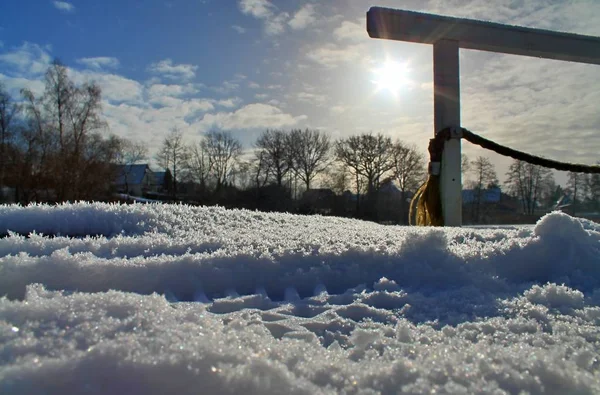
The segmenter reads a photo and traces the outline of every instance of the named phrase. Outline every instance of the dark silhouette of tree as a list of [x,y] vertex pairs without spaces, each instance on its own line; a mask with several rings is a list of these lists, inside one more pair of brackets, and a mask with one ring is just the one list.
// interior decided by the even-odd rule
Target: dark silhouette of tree
[[3,85],[0,82],[0,202],[4,198],[3,193],[4,193],[3,189],[5,185],[5,176],[7,169],[9,153],[9,145],[13,136],[13,129],[15,117],[17,116],[21,109],[19,105],[13,100],[9,93],[5,90]]
[[291,151],[292,167],[299,178],[304,182],[306,190],[309,190],[313,179],[326,168],[329,158],[329,154],[331,145],[329,136],[326,134],[317,130],[312,130],[308,129],[302,130],[297,129],[291,131],[289,138],[289,146]]
[[178,176],[178,172],[184,168],[184,164],[188,161],[189,154],[189,150],[184,141],[183,140],[183,132],[174,127],[163,141],[163,145],[156,155],[156,160],[159,166],[165,169],[169,169],[173,179],[173,186],[172,197],[177,200],[177,188],[180,176]]
[[348,169],[343,164],[339,163],[333,163],[327,168],[323,181],[323,186],[330,189],[339,196],[352,187],[351,186],[350,173]]
[[536,208],[545,188],[553,178],[551,170],[542,167],[514,159],[507,173],[507,179],[505,183],[510,193],[521,201],[524,213],[530,215],[534,214]]
[[574,214],[579,210],[582,201],[585,200],[586,179],[586,175],[582,173],[569,172],[568,174],[567,187],[571,190],[572,198],[571,212]]
[[[113,177],[113,170],[107,161],[115,157],[115,145],[103,138],[99,133],[105,129],[106,124],[101,118],[101,93],[98,85],[86,83],[78,86],[69,79],[66,67],[58,61],[54,61],[47,71],[45,78],[45,91],[42,97],[36,98],[31,91],[22,90],[24,102],[23,108],[25,119],[23,128],[18,137],[20,151],[18,165],[21,178],[18,186],[20,199],[51,200],[63,201],[70,200],[90,199],[100,191],[107,193]],[[93,152],[94,148],[100,151]]]
[[208,153],[204,147],[202,142],[200,142],[191,146],[186,167],[186,168],[191,180],[199,184],[200,189],[203,194],[208,191],[208,184],[211,172],[211,165]]
[[67,68],[56,59],[48,69],[45,76],[45,92],[41,100],[44,111],[45,125],[58,138],[58,150],[59,158],[53,161],[53,170],[58,179],[56,194],[59,201],[75,199],[80,199],[87,194],[87,189],[81,189],[83,179],[90,176],[84,172],[86,168],[83,153],[90,134],[104,127],[105,123],[101,119],[101,92],[98,85],[86,83],[77,87],[68,77]]
[[471,161],[470,166],[470,170],[474,177],[474,179],[470,184],[470,186],[473,191],[473,197],[474,199],[472,203],[473,208],[472,213],[473,220],[476,224],[480,222],[482,203],[484,199],[485,191],[493,187],[498,186],[498,178],[494,166],[488,158],[479,155],[475,160]]
[[351,171],[355,180],[357,192],[357,214],[360,210],[360,199],[361,181],[364,180],[366,187],[366,194],[368,201],[366,212],[367,216],[373,218],[374,214],[374,205],[377,199],[377,193],[384,176],[392,170],[394,166],[393,157],[393,144],[391,138],[386,137],[381,134],[374,135],[369,133],[350,137],[337,141],[335,147],[336,158]]
[[264,167],[269,169],[274,178],[275,182],[278,187],[282,187],[284,178],[292,168],[293,164],[289,135],[285,132],[281,130],[265,130],[258,138],[255,144],[257,150],[262,151],[261,163]]
[[467,155],[463,153],[462,155],[461,153],[461,181],[463,186],[467,184],[468,175],[470,171],[471,167],[471,162]]
[[208,157],[208,161],[211,175],[215,183],[215,189],[218,192],[226,185],[233,171],[236,164],[243,152],[241,142],[233,137],[230,132],[224,131],[211,131],[206,134],[202,142],[202,146]]

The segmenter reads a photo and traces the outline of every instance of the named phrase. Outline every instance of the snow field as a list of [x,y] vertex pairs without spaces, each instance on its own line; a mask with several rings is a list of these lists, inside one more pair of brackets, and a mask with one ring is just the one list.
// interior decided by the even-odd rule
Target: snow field
[[280,394],[436,392],[447,393],[600,393],[600,225],[558,213],[547,214],[536,226],[495,229],[423,229],[377,225],[354,220],[170,205],[117,205],[82,203],[56,206],[0,206],[0,245],[0,308],[0,393],[144,393],[225,393]]

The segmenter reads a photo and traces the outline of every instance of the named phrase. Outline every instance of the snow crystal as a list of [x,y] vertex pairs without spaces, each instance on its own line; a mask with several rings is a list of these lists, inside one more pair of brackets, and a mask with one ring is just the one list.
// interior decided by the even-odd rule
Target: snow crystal
[[216,394],[427,393],[600,393],[600,225],[558,213],[547,214],[533,227],[422,229],[380,225],[342,218],[266,213],[180,205],[79,203],[54,206],[0,206],[0,287],[0,360],[0,393],[46,393]]

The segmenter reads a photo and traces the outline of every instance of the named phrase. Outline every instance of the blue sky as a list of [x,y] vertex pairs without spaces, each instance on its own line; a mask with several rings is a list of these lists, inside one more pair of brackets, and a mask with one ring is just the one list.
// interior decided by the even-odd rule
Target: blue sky
[[[173,125],[182,129],[190,142],[198,139],[202,132],[215,128],[230,130],[248,147],[265,128],[311,127],[326,130],[336,138],[367,131],[380,132],[416,144],[424,153],[433,129],[432,68],[431,46],[369,39],[365,31],[365,13],[371,5],[378,5],[600,36],[600,2],[595,0],[470,0],[366,1],[218,0],[86,1],[4,0],[0,17],[0,80],[16,97],[23,86],[41,93],[43,73],[48,63],[57,56],[70,68],[72,78],[79,82],[96,81],[103,90],[103,112],[112,133],[147,142],[153,152]],[[590,163],[600,159],[600,67],[461,50],[461,85],[463,126],[515,148],[561,160]],[[408,64],[407,82],[395,95],[385,90],[376,92],[374,71],[387,59]],[[502,179],[509,161],[490,154]],[[464,151],[471,157],[485,153],[463,143]]]

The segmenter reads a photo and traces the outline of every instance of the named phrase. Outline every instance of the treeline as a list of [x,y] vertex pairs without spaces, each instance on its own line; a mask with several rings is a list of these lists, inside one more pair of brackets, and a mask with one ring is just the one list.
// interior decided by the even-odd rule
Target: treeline
[[[382,222],[407,224],[409,200],[426,178],[426,159],[415,147],[381,134],[365,133],[334,140],[327,133],[316,130],[267,130],[260,134],[250,149],[244,149],[240,141],[227,131],[217,130],[203,134],[194,142],[185,140],[182,132],[173,128],[165,138],[154,158],[156,164],[167,171],[159,192],[147,197],[198,204],[212,204],[261,210],[327,214],[362,218]],[[91,200],[111,201],[119,188],[129,191],[129,186],[117,186],[115,180],[132,164],[148,162],[148,147],[144,144],[111,135],[102,117],[100,88],[92,83],[77,85],[69,79],[65,66],[55,61],[46,72],[44,93],[38,97],[24,89],[19,100],[13,99],[0,84],[0,198],[22,203]],[[471,194],[464,204],[465,222],[477,223],[492,222],[499,207],[498,201],[488,199],[490,191],[497,191],[502,200],[511,202],[502,209],[530,215],[552,208],[566,192],[572,195],[576,209],[599,210],[600,180],[598,176],[569,175],[568,192],[555,184],[551,171],[519,161],[512,162],[502,194],[494,166],[486,157],[479,157],[472,161],[463,156],[463,183]]]
[[[220,204],[265,210],[330,213],[337,215],[348,215],[374,220],[401,221],[408,209],[407,200],[425,179],[425,159],[415,148],[380,134],[367,133],[332,141],[329,135],[317,130],[266,130],[257,138],[251,150],[244,151],[240,142],[226,131],[214,131],[204,134],[199,142],[186,143],[181,132],[174,128],[165,139],[155,159],[160,166],[168,170],[172,176],[167,187],[175,199],[188,198],[204,204]],[[390,198],[390,191],[395,198],[394,207],[383,204],[382,199]],[[317,180],[321,188],[312,188]]]
[[13,100],[5,89],[0,86],[0,184],[3,194],[7,194],[5,186],[14,188],[15,201],[26,203],[33,201],[69,201],[107,198],[110,194],[110,181],[114,163],[121,140],[113,136],[105,137],[106,124],[101,117],[101,91],[95,84],[75,85],[68,77],[66,67],[55,61],[48,69],[45,76],[45,92],[37,98],[31,90],[23,89],[20,102]]

